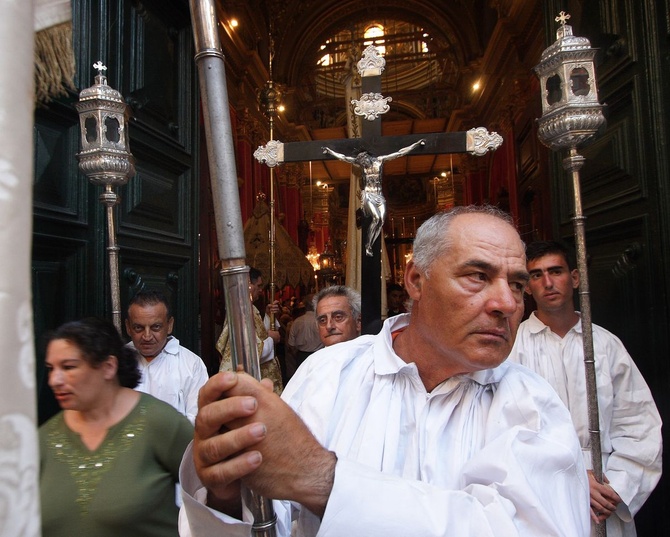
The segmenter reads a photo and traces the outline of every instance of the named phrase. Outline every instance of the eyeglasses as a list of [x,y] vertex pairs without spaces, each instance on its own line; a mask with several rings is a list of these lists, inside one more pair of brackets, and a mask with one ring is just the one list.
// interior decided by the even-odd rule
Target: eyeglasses
[[[342,311],[336,311],[329,315],[331,319],[334,323],[340,323],[344,321],[349,318],[348,314]],[[321,315],[316,318],[318,326],[326,326],[328,322],[328,315]]]

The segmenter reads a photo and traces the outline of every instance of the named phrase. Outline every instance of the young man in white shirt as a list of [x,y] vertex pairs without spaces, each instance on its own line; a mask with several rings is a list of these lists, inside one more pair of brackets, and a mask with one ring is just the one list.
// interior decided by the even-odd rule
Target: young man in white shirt
[[616,336],[596,324],[592,324],[602,448],[604,483],[598,483],[592,473],[581,316],[575,310],[574,293],[581,281],[567,249],[559,243],[542,241],[529,244],[526,249],[528,270],[530,278],[526,292],[534,297],[538,308],[520,326],[510,360],[526,366],[542,376],[551,384],[569,410],[581,444],[589,474],[592,532],[595,536],[595,524],[607,521],[607,537],[636,536],[633,517],[643,504],[660,479],[662,446],[660,417],[647,384],[622,343]]

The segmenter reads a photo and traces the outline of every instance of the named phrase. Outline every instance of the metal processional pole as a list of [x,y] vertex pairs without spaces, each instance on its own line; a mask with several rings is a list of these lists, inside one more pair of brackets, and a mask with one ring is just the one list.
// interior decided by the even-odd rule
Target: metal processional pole
[[[279,93],[275,86],[273,81],[272,66],[274,55],[274,43],[271,34],[269,40],[270,45],[268,66],[269,78],[261,92],[260,99],[263,110],[269,121],[269,137],[270,141],[274,141],[274,119],[277,109],[277,104],[279,100]],[[275,275],[276,233],[275,208],[275,197],[276,199],[274,168],[270,167],[270,235],[269,239],[270,247],[270,303],[274,302],[276,289]],[[275,328],[275,317],[271,310],[270,315],[270,326],[273,331]]]
[[[585,231],[581,197],[580,176],[579,172],[585,160],[577,151],[578,146],[591,139],[605,122],[602,112],[603,105],[599,104],[593,59],[597,51],[591,47],[588,39],[573,36],[571,27],[565,23],[571,17],[563,11],[555,20],[561,24],[557,32],[557,41],[542,53],[541,62],[534,68],[541,82],[543,116],[538,119],[538,135],[542,143],[553,150],[568,149],[568,155],[563,161],[563,168],[572,175],[574,202],[574,230],[580,285],[579,289],[588,408],[589,433],[593,474],[599,483],[603,483],[602,459],[595,362],[589,289]],[[596,534],[600,537],[606,536],[606,522],[596,524]]]
[[98,197],[106,208],[107,226],[107,247],[109,266],[113,325],[121,332],[121,312],[118,261],[119,248],[116,242],[116,227],[113,208],[118,204],[118,197],[113,187],[124,185],[135,174],[134,161],[128,147],[128,107],[120,93],[107,85],[107,80],[103,73],[108,68],[99,61],[92,66],[98,70],[94,85],[81,91],[78,102],[75,106],[79,114],[82,150],[77,155],[80,170],[88,177],[91,183],[104,186],[106,190]]
[[[221,269],[234,371],[240,363],[246,372],[260,381],[260,369],[257,351],[252,306],[249,296],[249,268],[246,264],[242,221],[225,70],[225,62],[217,27],[216,8],[214,0],[189,0],[196,53],[195,61],[198,68],[214,208],[219,255],[222,265]],[[255,518],[251,531],[255,537],[276,537],[276,518],[271,499],[259,495],[243,486],[243,499]]]

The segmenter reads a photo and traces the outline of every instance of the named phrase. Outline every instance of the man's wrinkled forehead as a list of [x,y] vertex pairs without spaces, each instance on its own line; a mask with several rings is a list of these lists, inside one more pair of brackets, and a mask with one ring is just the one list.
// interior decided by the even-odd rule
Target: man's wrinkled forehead
[[352,310],[347,297],[339,295],[329,295],[321,299],[317,304],[317,315],[327,312],[331,312],[337,310],[342,310],[344,313],[351,314]]
[[[491,215],[479,213],[466,213],[455,216],[450,225],[442,236],[442,246],[440,254],[435,260],[441,259],[449,261],[455,253],[454,249],[459,249],[460,253],[471,252],[480,248],[485,251],[497,250],[506,257],[517,258],[525,267],[526,263],[525,245],[515,227],[506,221]],[[497,230],[492,236],[492,229]]]

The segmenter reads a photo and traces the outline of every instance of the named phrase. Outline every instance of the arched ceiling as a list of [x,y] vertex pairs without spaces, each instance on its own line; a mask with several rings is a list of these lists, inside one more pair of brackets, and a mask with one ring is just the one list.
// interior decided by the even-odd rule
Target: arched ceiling
[[356,24],[363,24],[374,21],[382,22],[386,20],[407,22],[423,29],[435,39],[448,45],[462,66],[483,53],[473,14],[465,9],[457,10],[456,5],[463,7],[461,2],[441,2],[442,8],[435,7],[438,3],[412,0],[377,2],[372,6],[353,0],[306,2],[295,0],[291,2],[274,2],[285,7],[281,16],[276,18],[276,73],[278,77],[285,77],[284,81],[289,85],[299,83],[305,69],[318,60],[320,53],[320,46],[339,32],[347,30]]

